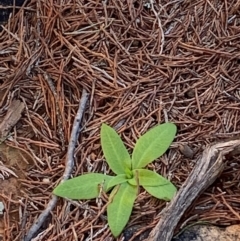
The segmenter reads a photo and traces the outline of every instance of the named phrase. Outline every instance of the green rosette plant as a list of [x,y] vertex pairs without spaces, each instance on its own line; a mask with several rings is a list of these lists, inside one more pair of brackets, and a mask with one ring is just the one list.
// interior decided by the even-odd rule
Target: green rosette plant
[[107,217],[109,226],[112,233],[115,237],[119,236],[129,220],[136,198],[138,194],[139,186],[141,186],[150,194],[155,197],[166,201],[170,201],[176,193],[176,187],[167,179],[155,172],[144,168],[159,157],[164,154],[171,144],[176,134],[177,128],[173,123],[165,123],[154,127],[148,131],[138,139],[135,146],[131,158],[120,137],[114,129],[102,123],[100,136],[101,138],[101,144],[105,158],[109,166],[116,176],[111,176],[98,173],[90,173],[75,177],[60,184],[54,189],[53,193],[58,196],[71,199],[91,199],[99,197],[101,190],[107,193],[111,191],[107,208]]

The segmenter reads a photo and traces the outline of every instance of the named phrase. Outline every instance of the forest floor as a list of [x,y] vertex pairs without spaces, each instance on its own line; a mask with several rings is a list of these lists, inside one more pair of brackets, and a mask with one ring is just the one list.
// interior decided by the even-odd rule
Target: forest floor
[[[176,124],[178,128],[177,135],[169,151],[147,167],[168,178],[180,189],[207,145],[240,137],[240,27],[239,0],[223,1],[190,1],[186,0],[168,1],[153,0],[139,1],[114,0],[104,1],[48,1],[32,0],[18,11],[3,28],[0,34],[0,117],[2,129],[0,145],[0,160],[2,164],[2,174],[0,182],[0,199],[5,209],[0,219],[0,231],[7,241],[22,240],[52,199],[52,192],[63,176],[72,126],[84,88],[89,96],[81,124],[80,135],[75,152],[75,161],[71,175],[75,176],[88,172],[111,173],[104,159],[100,144],[100,131],[101,123],[106,123],[115,128],[131,153],[137,138],[150,128],[158,124],[170,121]],[[79,240],[114,240],[107,225],[106,216],[106,200],[70,201],[60,199],[33,237],[39,237],[33,240],[62,240],[66,241]],[[197,222],[205,222],[223,227],[240,223],[240,165],[239,156],[234,156],[226,160],[224,171],[219,178],[193,202],[182,218],[176,232],[185,226]],[[154,198],[145,192],[140,192],[134,206],[133,213],[125,231],[135,226],[134,236],[138,241],[141,233],[151,230],[158,222],[159,214],[166,206],[165,202]],[[116,240],[123,240],[124,234]]]

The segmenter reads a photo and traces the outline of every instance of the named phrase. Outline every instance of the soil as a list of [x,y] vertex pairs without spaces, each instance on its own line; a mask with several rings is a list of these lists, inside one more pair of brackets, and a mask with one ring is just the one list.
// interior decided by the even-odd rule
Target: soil
[[[4,204],[5,209],[0,217],[0,239],[2,236],[2,240],[6,240],[6,236],[4,236],[4,229],[13,226],[17,225],[20,221],[19,212],[19,197],[24,196],[25,189],[22,181],[26,180],[26,174],[29,170],[32,165],[33,167],[33,162],[31,158],[26,155],[23,151],[17,149],[6,144],[2,143],[0,146],[0,160],[2,164],[0,164],[0,171],[3,166],[12,172],[6,171],[2,176],[0,183],[0,187],[1,193],[0,202]],[[15,173],[13,176],[11,172]],[[8,199],[9,203],[6,202]],[[7,215],[4,213],[7,212]]]

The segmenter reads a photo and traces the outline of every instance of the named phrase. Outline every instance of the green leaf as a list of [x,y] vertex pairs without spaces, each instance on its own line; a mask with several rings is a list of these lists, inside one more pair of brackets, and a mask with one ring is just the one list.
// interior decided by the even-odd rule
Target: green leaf
[[160,199],[167,201],[170,201],[174,196],[177,190],[175,186],[170,182],[167,185],[151,187],[149,186],[143,186],[143,187],[148,193],[157,198]]
[[114,177],[98,173],[89,173],[91,174],[86,174],[76,177],[75,177],[64,182],[59,184],[53,191],[53,195],[54,194],[61,197],[72,199],[90,199],[98,197],[100,190],[102,184],[103,186],[103,191],[106,191],[106,189],[108,182]]
[[113,172],[116,174],[124,174],[126,169],[131,169],[131,159],[129,154],[121,139],[114,129],[105,124],[102,124],[101,129],[101,134],[100,132],[101,138],[101,143],[104,155],[108,164]]
[[171,144],[176,134],[176,130],[177,130],[175,125],[171,123],[166,123],[157,126],[151,129],[146,133],[138,139],[134,148],[132,156],[132,169],[136,169],[144,167],[148,164],[155,160],[157,158],[164,154]]
[[120,174],[114,177],[108,182],[107,187],[107,191],[111,189],[113,187],[122,183],[127,182],[128,179],[126,178],[126,174]]
[[165,185],[169,185],[170,181],[165,178],[157,173],[150,170],[144,169],[136,169],[132,171],[134,176],[134,178],[128,180],[128,184],[129,183],[132,185],[152,186],[152,187],[156,186]]
[[119,236],[126,225],[130,217],[133,208],[134,202],[137,196],[138,188],[135,186],[130,185],[127,183],[123,183],[120,185],[115,187],[112,192],[110,196],[110,200],[112,200],[107,207],[107,209],[108,223],[111,231],[114,236],[115,237]]

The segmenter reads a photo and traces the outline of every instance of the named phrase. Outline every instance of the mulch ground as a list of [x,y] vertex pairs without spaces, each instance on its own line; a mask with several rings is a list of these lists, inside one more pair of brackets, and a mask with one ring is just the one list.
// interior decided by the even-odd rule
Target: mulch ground
[[[240,67],[240,4],[238,0],[220,1],[216,0],[200,1],[177,0],[173,1],[128,1],[124,0],[92,1],[47,1],[33,0],[18,11],[0,33],[0,98],[1,116],[5,115],[11,100],[18,99],[24,103],[25,107],[22,117],[13,131],[13,137],[5,141],[7,145],[22,150],[33,159],[33,163],[17,183],[21,183],[21,192],[0,194],[2,200],[7,208],[4,214],[5,240],[22,240],[39,216],[46,208],[52,197],[51,192],[61,179],[65,169],[66,154],[74,118],[76,114],[83,89],[89,93],[89,99],[85,110],[78,144],[76,148],[72,177],[87,172],[109,173],[109,169],[103,158],[99,137],[101,122],[116,128],[131,153],[137,138],[153,126],[169,121],[177,125],[178,133],[170,150],[148,167],[168,178],[179,188],[186,179],[207,145],[240,136]],[[114,240],[107,225],[106,218],[106,200],[70,201],[59,199],[56,206],[36,234],[39,240],[62,240],[66,241],[79,240]],[[237,155],[226,159],[226,167],[221,176],[192,204],[179,225],[179,229],[194,222],[204,221],[222,226],[240,223],[240,165]],[[141,233],[151,230],[158,221],[158,215],[165,206],[165,202],[155,199],[145,192],[141,192],[137,198],[131,218],[126,229],[132,226],[138,227],[134,233],[137,240]],[[18,212],[18,218],[12,219],[10,214]],[[123,235],[117,239],[122,240]]]

